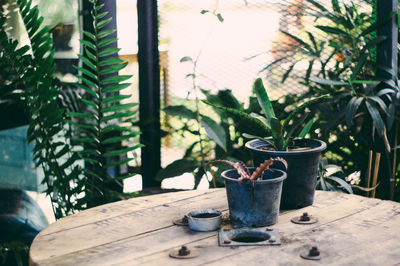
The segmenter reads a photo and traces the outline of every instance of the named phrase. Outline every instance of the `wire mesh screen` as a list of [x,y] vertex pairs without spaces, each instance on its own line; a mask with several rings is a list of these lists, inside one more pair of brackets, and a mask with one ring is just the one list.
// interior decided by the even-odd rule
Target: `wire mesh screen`
[[[189,103],[192,99],[205,97],[199,89],[209,90],[215,94],[218,90],[228,88],[242,102],[247,102],[252,92],[252,84],[257,76],[266,77],[266,72],[261,70],[275,58],[272,52],[276,43],[279,39],[279,30],[281,21],[284,16],[281,11],[285,6],[286,1],[245,1],[241,0],[229,1],[188,1],[184,0],[176,1],[163,0],[158,2],[159,10],[159,42],[168,55],[168,86],[164,92],[168,105],[179,105],[184,102],[190,108],[195,108],[195,102]],[[175,159],[182,157],[184,151],[194,140],[189,136],[171,135],[174,136],[167,141],[162,153],[163,165]],[[272,98],[277,98],[281,93],[278,74],[268,79]],[[300,91],[296,81],[287,81],[292,91]],[[174,127],[176,123],[180,123],[174,118],[168,118],[169,126]]]
[[[304,90],[303,86],[298,83],[308,68],[307,64],[296,64],[284,84],[281,83],[284,74],[295,61],[299,61],[303,55],[294,52],[298,45],[297,41],[281,32],[287,32],[299,38],[307,38],[307,30],[317,36],[324,34],[315,28],[316,21],[314,16],[309,16],[303,6],[308,2],[303,0],[255,0],[251,1],[243,0],[222,1],[214,0],[203,1],[189,0],[159,0],[159,38],[164,50],[168,52],[169,60],[169,85],[170,89],[167,93],[170,98],[178,97],[183,98],[187,96],[188,92],[193,85],[191,79],[186,77],[194,70],[192,64],[183,64],[179,62],[181,58],[188,56],[197,61],[198,86],[210,90],[217,90],[223,88],[230,88],[239,99],[245,100],[250,93],[252,83],[257,76],[263,77],[268,85],[272,98],[277,98],[283,94],[300,92]],[[363,9],[369,9],[372,13],[372,7],[359,0],[358,6]],[[331,0],[317,1],[329,9]],[[266,67],[271,63],[281,58],[285,58],[273,67]],[[328,23],[321,19],[317,22],[321,24]],[[320,56],[328,56],[329,50]]]
[[[162,49],[167,57],[167,85],[164,92],[164,102],[169,105],[190,104],[190,100],[203,97],[201,89],[213,92],[227,88],[242,102],[247,103],[252,91],[252,84],[257,77],[262,77],[271,99],[277,99],[286,94],[302,94],[308,90],[303,80],[314,75],[320,66],[310,66],[310,61],[315,55],[302,48],[299,40],[305,40],[312,45],[316,38],[322,43],[327,33],[317,29],[316,25],[329,25],[329,21],[311,15],[319,5],[330,10],[334,9],[332,0],[317,1],[299,0],[232,0],[228,1],[216,0],[159,0],[159,39]],[[164,143],[166,148],[162,155],[164,166],[166,157],[170,161],[183,155],[183,148],[191,142],[190,138],[175,137]],[[335,57],[331,62],[340,62],[341,53],[332,53],[333,49],[327,42],[318,56],[322,58]],[[372,15],[372,5],[367,1],[351,1],[362,11]],[[169,126],[173,126],[174,121],[164,118]],[[350,1],[339,1],[349,4]],[[194,109],[194,100],[191,105]]]

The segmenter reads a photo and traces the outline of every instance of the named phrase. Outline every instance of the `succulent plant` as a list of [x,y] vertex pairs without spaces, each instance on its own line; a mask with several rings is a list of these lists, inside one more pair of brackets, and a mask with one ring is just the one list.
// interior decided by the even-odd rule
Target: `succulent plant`
[[271,166],[277,161],[278,161],[284,164],[284,165],[287,170],[288,166],[286,160],[280,157],[276,157],[276,158],[267,159],[256,168],[252,174],[250,174],[250,172],[248,168],[245,163],[241,161],[233,162],[226,160],[215,160],[208,162],[208,164],[217,163],[224,163],[229,165],[235,169],[238,173],[240,176],[237,181],[241,181],[245,179],[248,179],[252,181],[257,180],[262,180],[262,175],[263,177],[264,172],[270,170],[270,166]]

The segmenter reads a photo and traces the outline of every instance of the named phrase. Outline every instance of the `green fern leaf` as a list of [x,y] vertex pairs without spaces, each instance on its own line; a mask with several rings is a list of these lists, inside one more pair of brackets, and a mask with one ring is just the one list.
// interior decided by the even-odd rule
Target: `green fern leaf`
[[104,144],[107,144],[120,142],[125,141],[137,136],[139,134],[133,133],[132,134],[126,135],[115,137],[108,138],[103,141]]
[[81,98],[81,101],[85,104],[96,109],[98,109],[98,106],[94,103],[90,101],[83,98]]
[[121,59],[116,57],[112,57],[105,59],[100,62],[100,66],[104,66],[116,64],[119,64],[125,62]]
[[131,97],[131,95],[120,95],[122,94],[119,95],[111,96],[103,100],[103,103],[107,104],[111,104],[120,102],[122,100],[127,99]]
[[80,71],[84,74],[93,79],[97,79],[97,76],[93,73],[86,69],[78,66],[72,66],[79,71]]
[[110,30],[105,30],[99,31],[98,35],[98,39],[101,39],[106,37],[116,32],[115,31],[114,29],[108,29]]
[[91,62],[90,59],[87,58],[80,55],[78,55],[78,58],[83,61],[83,63],[94,71],[97,71],[97,68],[94,63]]
[[135,159],[133,158],[128,158],[118,161],[112,162],[103,166],[106,168],[109,168],[119,166],[126,164],[131,161]]
[[119,52],[120,50],[120,48],[112,47],[108,47],[110,48],[106,48],[102,50],[98,53],[98,56],[101,57],[110,56],[115,54]]
[[114,113],[110,115],[104,116],[101,118],[101,122],[107,122],[115,119],[130,118],[138,113],[138,111],[137,110],[125,112]]
[[[133,76],[131,75],[119,75],[117,76],[112,76],[104,78],[100,83],[102,85],[115,84],[120,82],[125,81],[131,78]],[[108,59],[104,60],[105,61]]]
[[104,156],[107,157],[117,156],[126,154],[126,153],[134,150],[143,146],[139,144],[131,147],[124,148],[119,150],[115,150],[105,153]]
[[104,93],[108,93],[117,92],[129,87],[132,84],[128,83],[124,83],[120,84],[110,85],[108,86],[104,89],[103,90]]
[[[116,38],[107,38],[102,40],[98,43],[98,47],[102,48],[106,46],[117,42],[119,40]],[[122,61],[124,61],[118,58],[115,58],[120,60]]]
[[95,42],[96,41],[96,37],[91,33],[86,31],[82,31],[84,32],[82,33],[93,41]]
[[80,40],[81,43],[86,47],[88,47],[92,49],[92,50],[96,50],[96,48],[95,44],[92,43],[92,42],[84,40]]
[[113,105],[105,108],[103,109],[105,113],[109,112],[113,112],[120,111],[129,110],[130,108],[138,106],[138,103],[127,103],[125,104]]

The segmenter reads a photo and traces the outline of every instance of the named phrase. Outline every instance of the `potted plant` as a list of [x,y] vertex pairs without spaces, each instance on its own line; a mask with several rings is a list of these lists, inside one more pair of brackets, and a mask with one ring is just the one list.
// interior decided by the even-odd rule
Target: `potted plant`
[[[310,119],[306,124],[305,121],[307,116],[303,116],[295,121],[296,116],[309,105],[328,97],[329,96],[323,96],[311,99],[295,108],[285,119],[279,120],[275,114],[273,107],[260,77],[255,82],[253,86],[259,104],[264,113],[264,117],[254,113],[248,114],[238,110],[231,108],[222,107],[213,105],[214,107],[221,108],[228,112],[246,119],[251,123],[256,123],[267,131],[271,135],[263,136],[244,134],[244,137],[255,138],[244,145],[252,154],[254,165],[258,165],[268,159],[273,158],[280,157],[287,161],[288,165],[287,172],[288,177],[283,188],[282,197],[281,208],[286,209],[302,208],[313,204],[313,201],[321,152],[326,149],[326,143],[319,140],[305,138],[313,125],[314,119]],[[305,124],[297,136],[295,134],[305,122]],[[282,170],[283,166],[278,164],[277,168]],[[210,104],[206,100],[205,103]]]
[[275,162],[279,162],[286,167],[287,165],[286,161],[280,157],[266,160],[256,168],[253,167],[249,168],[241,161],[235,163],[225,160],[215,160],[208,163],[225,163],[233,167],[234,169],[224,171],[221,175],[225,182],[229,209],[230,218],[235,226],[243,227],[257,227],[271,225],[276,223],[278,219],[283,180],[287,177],[286,172],[278,169],[270,168]]

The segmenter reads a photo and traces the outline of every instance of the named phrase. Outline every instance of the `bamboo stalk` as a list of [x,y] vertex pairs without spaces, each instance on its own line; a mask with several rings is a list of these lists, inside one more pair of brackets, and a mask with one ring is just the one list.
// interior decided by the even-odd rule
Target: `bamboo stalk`
[[379,167],[380,163],[381,153],[376,153],[375,163],[374,168],[373,182],[372,187],[375,187],[372,192],[371,198],[375,198],[376,190],[377,179],[379,171]]
[[[371,149],[369,152],[368,164],[367,173],[367,182],[366,186],[368,190],[370,188],[371,172],[372,164],[373,152]],[[366,194],[367,197],[369,197],[370,193],[370,191],[367,191]]]

